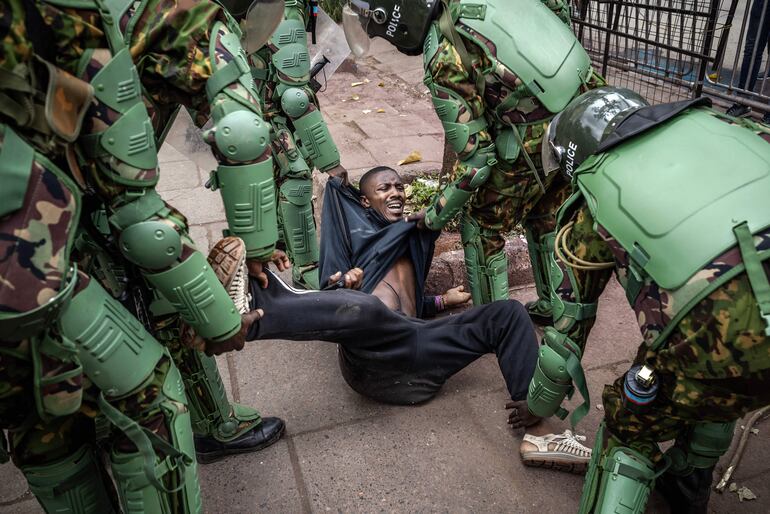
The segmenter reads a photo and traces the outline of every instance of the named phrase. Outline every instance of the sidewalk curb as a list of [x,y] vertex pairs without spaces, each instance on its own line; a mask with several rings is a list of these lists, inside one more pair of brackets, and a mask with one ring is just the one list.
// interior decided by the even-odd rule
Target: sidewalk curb
[[[449,288],[464,285],[467,291],[469,287],[465,273],[463,250],[454,250],[435,256],[431,265],[425,288],[427,295],[437,295],[446,292]],[[526,242],[515,236],[506,241],[505,251],[508,258],[508,273],[509,287],[514,287],[532,284],[534,280]]]

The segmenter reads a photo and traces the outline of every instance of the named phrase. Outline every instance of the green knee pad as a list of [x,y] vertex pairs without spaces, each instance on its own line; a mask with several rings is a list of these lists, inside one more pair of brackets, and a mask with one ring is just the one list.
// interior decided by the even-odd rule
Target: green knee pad
[[144,328],[136,318],[102,288],[95,280],[91,280],[87,287],[74,296],[60,318],[62,335],[74,342],[84,372],[99,389],[108,397],[118,397],[130,393],[142,384],[150,375],[163,354],[164,349]]
[[475,305],[490,303],[497,300],[505,300],[509,299],[508,290],[508,279],[507,274],[508,262],[505,252],[501,251],[488,257],[485,256],[481,241],[481,231],[477,223],[465,214],[462,219],[461,230],[461,235],[464,251],[467,276],[471,291],[473,301]]
[[554,232],[548,233],[537,238],[530,227],[526,227],[526,237],[530,262],[532,267],[538,299],[529,309],[533,309],[544,316],[552,314],[551,301],[550,272],[549,273],[550,256],[553,251],[555,236]]
[[622,446],[610,436],[608,447],[604,449],[604,422],[597,433],[592,457],[586,476],[579,510],[579,514],[644,514],[650,491],[653,489],[656,476],[653,463],[641,454],[630,448]]
[[304,157],[308,160],[317,168],[322,171],[326,171],[340,165],[340,156],[339,151],[322,116],[320,111],[316,109],[293,121],[295,128],[295,136],[301,143],[301,151]]
[[732,441],[736,421],[725,423],[701,422],[694,426],[684,441],[678,440],[676,445],[665,453],[672,463],[668,471],[677,475],[687,475],[694,469],[707,469],[715,466],[718,461],[728,450]]
[[94,449],[88,446],[83,446],[70,456],[56,462],[34,466],[23,466],[21,470],[28,482],[30,489],[46,512],[68,514],[93,514],[114,513],[115,509],[110,499],[110,486],[104,479],[104,475],[96,458]]
[[280,206],[282,215],[284,238],[293,266],[305,266],[317,263],[319,258],[319,249],[317,240],[315,223],[312,206],[312,181],[301,179],[287,179],[280,188]]
[[257,411],[248,407],[230,403],[220,374],[215,359],[197,351],[189,350],[184,363],[180,363],[194,432],[198,435],[211,436],[221,441],[229,441],[235,439],[261,423],[261,417]]
[[183,465],[169,456],[163,457],[156,455],[154,472],[163,488],[156,487],[148,478],[146,455],[140,452],[132,453],[124,453],[113,450],[110,454],[111,467],[118,489],[123,509],[126,514],[156,513],[161,514],[184,513],[202,513],[202,507],[195,460],[195,452],[189,412],[186,408],[186,400],[182,379],[176,367],[171,366],[164,380],[160,397],[155,405],[159,405],[164,418],[164,422],[168,436],[167,445],[177,452],[188,457],[187,464]]

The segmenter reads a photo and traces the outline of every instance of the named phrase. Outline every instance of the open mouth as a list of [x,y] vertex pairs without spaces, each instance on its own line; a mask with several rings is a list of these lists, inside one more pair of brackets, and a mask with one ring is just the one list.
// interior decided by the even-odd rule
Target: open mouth
[[404,202],[399,199],[394,199],[387,202],[386,207],[389,213],[391,214],[400,216],[403,212],[404,208]]

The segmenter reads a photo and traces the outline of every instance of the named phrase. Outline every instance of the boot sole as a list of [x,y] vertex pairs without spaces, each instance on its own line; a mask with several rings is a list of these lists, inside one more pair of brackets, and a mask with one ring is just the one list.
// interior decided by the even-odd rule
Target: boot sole
[[584,474],[588,466],[588,462],[578,462],[554,459],[542,460],[522,459],[522,462],[529,467],[534,467],[572,473],[575,474]]
[[272,445],[281,439],[285,431],[285,424],[275,435],[263,443],[253,447],[247,448],[227,449],[215,452],[202,453],[196,452],[196,459],[199,464],[210,464],[231,455],[235,455],[255,452],[266,448]]

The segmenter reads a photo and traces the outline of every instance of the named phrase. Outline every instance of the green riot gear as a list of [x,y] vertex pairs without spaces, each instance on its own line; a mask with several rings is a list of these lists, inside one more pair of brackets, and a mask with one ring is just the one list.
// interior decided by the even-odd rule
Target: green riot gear
[[34,466],[24,466],[22,470],[32,492],[47,512],[53,512],[65,514],[110,514],[116,512],[107,493],[109,486],[102,473],[95,452],[95,448],[83,446],[72,454],[56,462]]
[[643,514],[651,491],[654,486],[656,475],[653,463],[640,453],[630,448],[623,446],[610,434],[605,442],[605,425],[603,421],[598,430],[591,460],[586,475],[578,514]]
[[719,423],[705,422],[697,423],[690,431],[684,441],[679,441],[666,454],[672,462],[668,472],[678,475],[687,475],[694,469],[709,469],[716,465],[720,457],[726,453],[731,444],[736,423],[736,421],[726,423]]
[[464,250],[465,264],[472,297],[474,304],[479,305],[495,301],[508,299],[508,263],[504,250],[492,255],[486,256],[481,244],[481,229],[474,219],[463,215],[461,223],[461,238]]
[[438,15],[441,4],[441,0],[349,0],[343,11],[343,24],[347,41],[352,51],[359,57],[364,55],[368,52],[370,38],[381,37],[393,44],[399,51],[408,55],[418,55],[422,52],[425,38],[431,25]]
[[570,178],[585,159],[597,151],[601,143],[616,126],[631,113],[650,104],[638,94],[626,88],[602,87],[590,91],[573,100],[565,109],[552,120],[547,131],[542,148],[542,158],[543,168],[546,174],[559,170]]
[[121,233],[119,245],[122,253],[128,260],[141,267],[148,269],[164,269],[175,263],[182,253],[182,242],[180,234],[167,224],[160,221],[147,221],[131,225]]
[[[287,248],[292,258],[294,279],[294,283],[306,283],[309,289],[319,289],[319,284],[315,265],[318,261],[319,255],[312,206],[312,184],[310,180],[294,179],[288,179],[281,185],[281,197],[280,208]],[[313,265],[313,269],[308,273],[302,273],[302,268]]]
[[[560,20],[540,0],[510,2],[506,0],[462,0],[458,3],[450,4],[456,29],[460,34],[474,42],[485,51],[495,69],[499,64],[512,71],[551,113],[556,113],[565,107],[592,72],[590,59],[569,28]],[[495,41],[496,54],[480,39],[479,34],[487,41]],[[541,36],[545,33],[549,34],[546,39]]]

